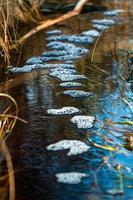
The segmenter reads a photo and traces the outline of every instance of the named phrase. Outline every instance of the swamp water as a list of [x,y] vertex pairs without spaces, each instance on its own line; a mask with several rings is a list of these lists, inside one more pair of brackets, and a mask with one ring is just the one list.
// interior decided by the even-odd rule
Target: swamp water
[[[102,13],[84,14],[63,23],[63,26],[57,26],[50,29],[58,31],[41,33],[33,37],[29,42],[29,46],[24,49],[24,56],[26,53],[27,58],[39,55],[39,57],[27,61],[23,68],[11,69],[14,79],[1,84],[1,91],[9,93],[16,99],[20,109],[20,116],[29,123],[26,125],[18,122],[10,147],[12,150],[12,154],[16,169],[16,199],[19,200],[58,200],[83,200],[118,199],[133,200],[133,163],[132,146],[125,135],[133,133],[132,127],[118,122],[132,121],[132,110],[125,100],[123,94],[129,98],[131,104],[133,99],[130,82],[121,81],[121,78],[117,77],[126,61],[121,59],[121,56],[116,56],[116,49],[130,50],[133,43],[132,33],[133,29],[132,21],[133,19],[133,13],[125,11],[118,16],[106,16]],[[103,30],[103,25],[106,29],[99,41],[97,46],[93,64],[90,63],[91,54],[97,35],[94,35]],[[114,21],[96,22],[91,20],[104,18],[111,20],[115,17]],[[95,32],[86,33],[94,28]]]

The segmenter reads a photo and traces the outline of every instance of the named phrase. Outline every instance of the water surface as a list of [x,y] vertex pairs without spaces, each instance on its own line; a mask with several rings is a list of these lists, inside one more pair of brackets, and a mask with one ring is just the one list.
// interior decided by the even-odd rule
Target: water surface
[[[94,68],[90,63],[91,51],[80,59],[73,61],[79,74],[83,74],[89,79],[80,81],[84,85],[78,88],[94,94],[88,98],[82,98],[78,99],[62,94],[65,89],[58,84],[62,83],[57,79],[49,76],[49,70],[35,70],[31,73],[15,75],[11,80],[1,84],[1,91],[10,93],[16,99],[20,109],[20,116],[29,123],[26,125],[18,122],[14,134],[11,144],[13,158],[16,168],[20,170],[16,174],[16,200],[32,200],[36,199],[41,200],[45,199],[50,200],[70,200],[74,199],[78,200],[107,199],[127,199],[131,200],[133,192],[133,164],[132,152],[122,147],[120,151],[112,152],[99,148],[94,147],[89,141],[89,137],[96,143],[103,145],[109,144],[97,135],[100,134],[113,141],[110,145],[116,147],[125,142],[122,139],[125,132],[127,132],[124,125],[106,125],[105,121],[110,120],[112,122],[125,121],[125,118],[132,121],[132,114],[129,108],[121,99],[121,87],[123,90],[123,83],[112,80],[112,76],[117,74],[119,69],[113,62],[121,62],[121,54],[119,59],[116,55],[116,49],[131,50],[133,42],[132,34],[133,28],[132,22],[133,18],[133,13],[130,11],[122,14],[118,17],[118,23],[112,26],[107,30],[103,34],[99,41],[96,51],[94,59],[95,64],[107,72],[108,74],[102,72]],[[91,115],[97,117],[94,128],[87,130],[80,130],[73,124],[70,121],[73,115],[65,116],[55,116],[47,114],[47,109],[64,107],[62,106],[73,106],[79,108],[84,115]],[[66,22],[61,26],[52,27],[52,29],[61,29],[66,34],[78,34],[86,30],[92,29],[91,19],[96,19],[103,18],[102,13],[87,13],[79,16]],[[54,152],[45,150],[48,145],[64,139],[76,139],[84,142],[91,147],[88,152],[77,156],[68,157],[65,151]],[[45,30],[28,41],[27,45],[23,50],[21,65],[30,57],[35,55],[39,55],[46,49]],[[55,176],[56,173],[69,172],[74,171],[84,173],[88,175],[80,184],[75,185],[58,183]],[[118,163],[122,166],[121,171],[115,169]],[[95,45],[89,45],[85,47],[92,50]],[[108,194],[115,190],[116,195]],[[132,131],[131,127],[127,127],[131,133]],[[128,94],[131,94],[130,87],[129,88]],[[106,158],[109,161],[105,162]]]

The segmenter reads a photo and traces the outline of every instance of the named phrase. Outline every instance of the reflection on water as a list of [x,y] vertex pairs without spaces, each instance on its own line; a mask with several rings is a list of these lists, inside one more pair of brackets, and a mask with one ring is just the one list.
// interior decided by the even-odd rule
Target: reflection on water
[[[132,153],[124,148],[120,151],[114,153],[110,153],[106,150],[95,147],[89,143],[90,136],[94,142],[102,144],[106,143],[96,134],[99,133],[111,140],[113,144],[124,144],[121,140],[124,129],[122,125],[116,125],[112,131],[110,126],[103,127],[105,120],[111,120],[115,122],[121,121],[126,117],[132,121],[132,114],[127,105],[123,103],[120,97],[121,92],[117,82],[109,78],[111,77],[90,66],[90,55],[89,53],[81,59],[74,62],[78,71],[88,77],[88,80],[78,81],[83,83],[82,89],[95,94],[86,99],[76,99],[63,94],[64,89],[60,85],[60,81],[49,76],[47,70],[38,70],[31,73],[16,76],[14,82],[10,81],[2,84],[1,90],[10,93],[18,102],[20,109],[20,116],[28,121],[28,125],[18,123],[15,132],[14,138],[11,144],[13,157],[16,168],[21,169],[16,174],[16,184],[17,200],[32,200],[36,199],[41,200],[55,200],[59,199],[64,200],[70,200],[74,199],[78,200],[101,199],[132,199],[133,175],[133,170],[132,161],[133,163]],[[133,16],[131,11],[129,15],[126,13],[119,17],[120,24],[116,25],[105,31],[96,50],[95,58],[95,62],[98,66],[107,71],[110,75],[114,75],[116,72],[112,65],[116,48],[125,48],[125,43],[127,50],[130,50],[132,45],[130,47],[131,36],[133,28],[132,23]],[[70,122],[71,116],[52,116],[47,114],[47,109],[54,108],[60,108],[64,106],[73,106],[79,108],[83,114],[95,116],[97,119],[94,128],[87,131],[77,129],[75,125]],[[74,139],[83,141],[91,147],[88,152],[77,156],[67,157],[65,151],[55,152],[46,151],[46,146],[64,139]],[[76,18],[70,20],[69,23],[65,22],[61,28],[66,33],[79,33],[92,27],[90,23],[91,19],[102,17],[102,13],[90,14],[81,15]],[[80,184],[76,185],[57,183],[55,176],[56,173],[69,172],[73,171],[85,173],[89,176],[84,178]],[[29,41],[29,47],[24,49],[24,56],[38,55],[44,51],[44,31],[38,36],[34,36],[34,40]],[[116,169],[117,164],[121,164],[120,174]],[[109,194],[109,190],[113,190],[112,194],[116,191],[114,195]],[[37,39],[41,47],[37,45]],[[35,54],[32,51],[36,48]]]

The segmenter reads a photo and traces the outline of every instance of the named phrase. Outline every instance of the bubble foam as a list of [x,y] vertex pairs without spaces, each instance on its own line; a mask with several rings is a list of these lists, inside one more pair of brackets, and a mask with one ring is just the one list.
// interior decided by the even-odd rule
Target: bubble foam
[[66,150],[69,149],[69,153],[68,151],[67,155],[70,156],[81,154],[88,151],[90,147],[85,144],[85,143],[78,140],[62,140],[58,142],[50,145],[48,147],[47,145],[47,150],[56,151],[62,150]]

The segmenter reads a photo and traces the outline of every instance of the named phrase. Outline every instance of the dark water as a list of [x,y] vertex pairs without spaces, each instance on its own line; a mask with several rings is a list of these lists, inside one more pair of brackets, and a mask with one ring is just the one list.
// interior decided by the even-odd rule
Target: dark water
[[[109,78],[116,73],[117,69],[113,64],[115,59],[115,50],[120,48],[127,50],[132,50],[133,40],[132,34],[133,30],[133,13],[130,11],[121,15],[118,19],[119,23],[111,27],[104,33],[99,42],[94,59],[95,63],[111,75],[108,75],[90,66],[90,53],[75,61],[76,68],[79,73],[87,76],[89,80],[81,81],[84,85],[81,89],[95,93],[91,97],[83,99],[78,99],[66,96],[61,93],[65,90],[59,86],[60,80],[48,76],[48,70],[37,70],[27,74],[16,75],[14,79],[2,84],[1,91],[8,92],[16,99],[20,109],[20,116],[29,123],[26,125],[18,122],[10,145],[17,173],[16,174],[16,200],[59,200],[94,200],[98,200],[102,199],[109,200],[118,199],[133,200],[133,158],[132,151],[122,147],[117,151],[113,152],[105,150],[101,148],[97,148],[90,144],[89,137],[96,143],[103,145],[109,145],[115,147],[125,144],[123,137],[126,132],[132,132],[132,127],[117,124],[105,123],[108,119],[112,122],[124,121],[128,120],[132,121],[132,113],[128,106],[121,100],[121,88],[123,91],[123,84]],[[52,108],[59,108],[64,106],[75,106],[81,110],[82,114],[95,116],[96,120],[94,128],[87,130],[79,130],[70,122],[71,116],[52,116],[47,114],[47,109]],[[89,152],[76,156],[68,157],[65,151],[54,152],[46,150],[46,146],[64,139],[78,139],[91,146]],[[90,21],[96,18],[103,18],[102,13],[94,13],[81,15],[76,18],[69,20],[69,22],[64,22],[62,26],[54,27],[62,30],[66,33],[79,33],[85,30],[92,29]],[[23,50],[22,58],[22,64],[29,56],[38,55],[44,51],[46,46],[44,39],[45,31],[31,38]],[[61,172],[71,172],[73,171],[85,173],[89,176],[81,180],[83,181],[79,184],[75,185],[60,183],[57,182],[55,174]],[[128,89],[124,89],[131,97],[130,84],[124,83]],[[103,140],[98,134],[100,134],[111,140],[111,144]],[[109,190],[115,190],[116,195],[109,194]],[[121,164],[121,170],[116,170],[117,164]],[[86,47],[92,49],[94,45]],[[119,60],[118,56],[118,62],[121,62],[121,54]],[[118,194],[120,189],[123,194]],[[104,162],[106,157],[108,161]]]

